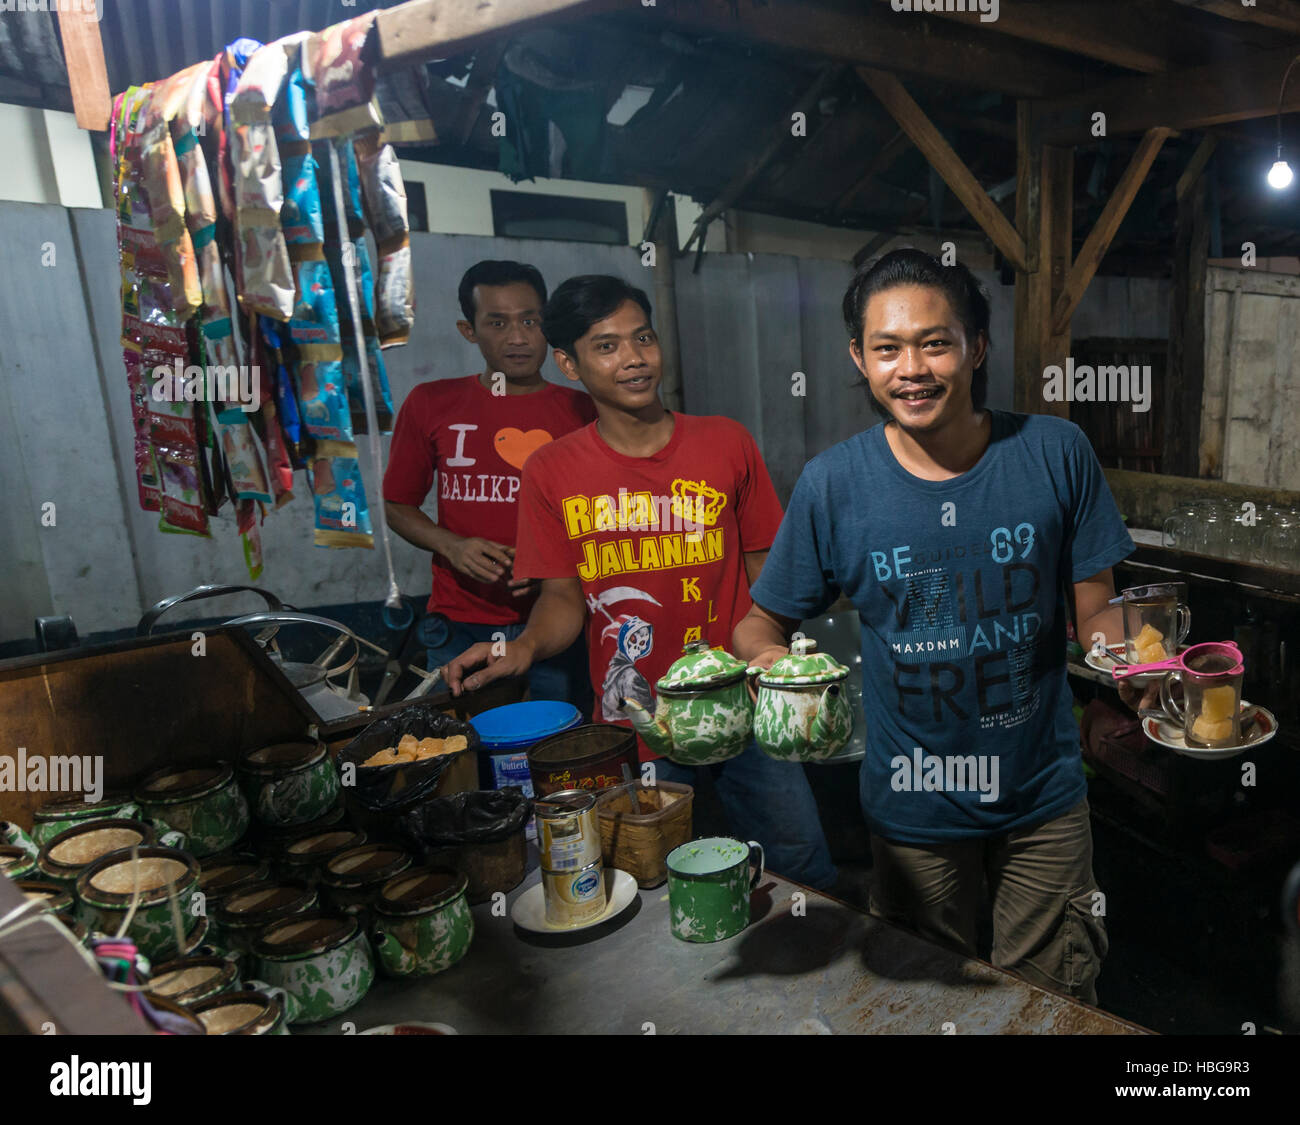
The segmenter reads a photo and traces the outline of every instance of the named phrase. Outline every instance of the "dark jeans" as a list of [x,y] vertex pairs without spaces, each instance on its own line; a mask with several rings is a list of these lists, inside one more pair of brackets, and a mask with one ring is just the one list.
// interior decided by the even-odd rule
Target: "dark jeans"
[[[552,658],[534,664],[528,673],[530,698],[536,700],[554,700],[570,702],[577,706],[585,718],[589,718],[592,710],[592,696],[584,635],[580,637],[568,650]],[[432,670],[449,662],[477,642],[493,642],[496,633],[503,634],[506,641],[515,640],[523,630],[524,624],[496,625],[455,622],[440,614],[433,613],[425,616],[420,625],[419,639],[427,651],[427,669]]]
[[832,861],[813,795],[801,763],[778,761],[764,754],[752,740],[743,752],[731,760],[711,766],[693,767],[680,765],[663,758],[655,760],[656,779],[695,785],[698,770],[709,769],[732,830],[743,840],[755,840],[764,847],[766,864],[773,872],[816,889],[827,890],[836,883],[838,872]]

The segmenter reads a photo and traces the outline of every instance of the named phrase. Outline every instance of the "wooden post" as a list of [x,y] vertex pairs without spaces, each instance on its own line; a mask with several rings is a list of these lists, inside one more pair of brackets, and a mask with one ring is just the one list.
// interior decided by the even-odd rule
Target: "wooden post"
[[1205,311],[1209,234],[1206,176],[1199,173],[1178,201],[1177,220],[1166,374],[1163,457],[1160,469],[1161,474],[1188,477],[1199,476],[1202,405],[1205,376]]
[[83,10],[74,11],[70,8],[58,11],[59,28],[61,33],[76,121],[79,128],[95,131],[107,130],[112,104],[99,23],[89,18]]
[[1014,410],[1029,413],[1050,413],[1069,418],[1069,402],[1046,402],[1043,396],[1045,367],[1053,365],[1063,366],[1069,350],[1070,336],[1068,319],[1062,331],[1053,331],[1052,310],[1064,288],[1072,257],[1073,149],[1043,145],[1033,138],[1032,105],[1022,100],[1018,105],[1017,131],[1018,135],[1016,216],[1017,228],[1025,246],[1025,269],[1017,271],[1015,298]]
[[[675,203],[671,194],[665,193],[659,208],[654,228],[646,233],[653,245],[654,255],[654,291],[655,329],[659,339],[662,359],[661,401],[671,411],[684,411],[684,397],[675,287],[675,268],[678,255],[678,232]],[[645,188],[644,194],[647,220],[655,213],[655,193]]]

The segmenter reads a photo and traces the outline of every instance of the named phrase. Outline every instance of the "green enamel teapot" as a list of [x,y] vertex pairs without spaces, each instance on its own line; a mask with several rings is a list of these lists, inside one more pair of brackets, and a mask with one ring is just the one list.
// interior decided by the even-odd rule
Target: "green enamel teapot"
[[816,641],[797,635],[791,644],[791,651],[766,670],[754,666],[747,671],[756,678],[758,686],[753,725],[755,740],[765,753],[779,760],[815,762],[827,759],[846,746],[852,735],[854,720],[852,704],[844,686],[850,670],[828,655],[816,652]]
[[650,749],[680,764],[693,766],[719,763],[741,754],[750,740],[754,710],[746,679],[746,664],[722,649],[712,649],[706,640],[687,643],[682,655],[656,684],[656,707],[653,716],[636,701],[624,698],[619,705]]

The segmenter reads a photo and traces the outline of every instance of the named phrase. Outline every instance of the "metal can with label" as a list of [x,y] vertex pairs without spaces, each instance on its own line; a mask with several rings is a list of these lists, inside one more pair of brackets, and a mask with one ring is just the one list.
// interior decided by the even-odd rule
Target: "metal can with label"
[[572,926],[591,921],[604,913],[607,903],[602,861],[598,860],[578,871],[558,872],[541,870],[546,921],[555,926]]
[[601,840],[595,812],[595,795],[582,790],[565,790],[536,800],[534,805],[537,825],[540,865],[543,870],[558,873],[578,870],[602,859]]

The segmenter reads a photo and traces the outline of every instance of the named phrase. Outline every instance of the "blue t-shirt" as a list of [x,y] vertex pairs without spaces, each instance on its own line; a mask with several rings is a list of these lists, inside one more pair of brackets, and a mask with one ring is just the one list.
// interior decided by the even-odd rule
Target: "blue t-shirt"
[[888,839],[917,844],[986,836],[1044,822],[1074,807],[1087,792],[1066,673],[1064,584],[1082,581],[1117,563],[1135,550],[1091,446],[1076,425],[1055,417],[991,411],[991,442],[976,466],[950,481],[925,481],[904,470],[888,445],[883,422],[827,450],[806,465],[751,597],[771,612],[800,621],[823,615],[842,590],[859,610],[867,748],[860,775],[862,805],[870,830]]

